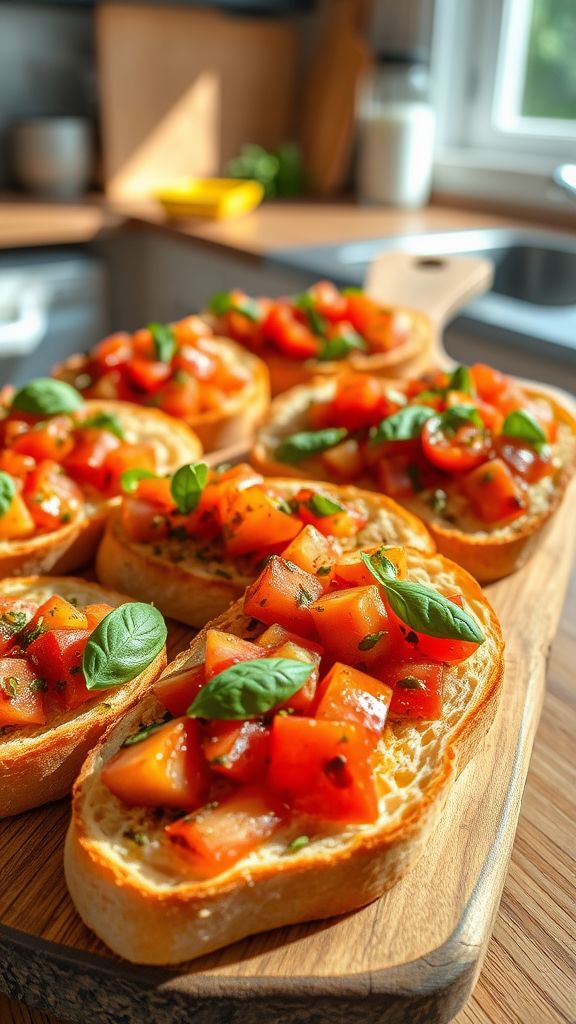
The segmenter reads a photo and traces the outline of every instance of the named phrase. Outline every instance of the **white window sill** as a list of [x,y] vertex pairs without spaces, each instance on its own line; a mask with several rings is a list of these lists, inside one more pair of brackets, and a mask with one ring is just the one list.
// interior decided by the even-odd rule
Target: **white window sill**
[[523,154],[509,154],[478,150],[445,150],[436,156],[432,187],[439,192],[491,200],[508,201],[517,205],[538,207],[559,212],[574,210],[574,205],[567,194],[553,184],[551,177],[554,167],[563,161],[546,157],[536,157]]

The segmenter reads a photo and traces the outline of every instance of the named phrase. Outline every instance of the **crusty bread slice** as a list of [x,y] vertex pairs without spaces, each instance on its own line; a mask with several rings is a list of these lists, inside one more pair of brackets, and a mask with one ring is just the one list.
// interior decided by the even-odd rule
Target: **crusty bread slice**
[[[0,577],[4,576],[46,573],[65,574],[86,565],[93,559],[108,516],[120,499],[103,500],[95,493],[88,498],[83,512],[71,522],[57,530],[21,540],[0,540]],[[197,436],[186,424],[176,421],[155,409],[144,409],[124,402],[97,400],[86,401],[83,409],[88,417],[97,412],[107,412],[115,415],[122,424],[126,439],[130,442],[151,444],[155,449],[158,472],[162,474],[173,471],[184,463],[197,460],[202,455],[202,446]]]
[[[241,595],[257,574],[256,562],[248,557],[234,560],[226,557],[222,542],[203,546],[191,538],[185,541],[169,540],[152,544],[135,543],[128,538],[123,528],[120,516],[117,511],[110,519],[98,552],[96,565],[98,577],[102,583],[154,603],[164,614],[195,628],[201,628],[206,622],[220,614]],[[387,497],[348,486],[321,485],[281,478],[265,480],[267,484],[288,500],[303,486],[322,491],[363,512],[369,518],[366,526],[354,537],[340,539],[343,547],[364,548],[382,544],[398,544],[415,548],[429,554],[434,552],[435,546],[430,535],[418,518]],[[201,549],[201,558],[196,550]]]
[[[488,583],[510,574],[525,564],[540,540],[541,532],[562,500],[576,463],[576,418],[573,411],[550,390],[527,384],[523,387],[530,398],[549,403],[559,424],[559,433],[556,450],[559,465],[555,474],[528,488],[530,506],[527,513],[507,524],[491,527],[467,516],[454,524],[445,520],[417,495],[410,499],[402,499],[401,503],[425,522],[440,551],[460,564],[482,583]],[[258,433],[250,458],[253,465],[265,474],[284,474],[336,481],[318,456],[290,465],[279,462],[274,452],[281,441],[296,432],[310,430],[308,411],[313,402],[328,400],[334,394],[335,382],[316,380],[308,385],[303,385],[275,399],[271,406],[268,420]],[[376,489],[375,480],[366,475],[357,481],[359,488]],[[391,387],[398,387],[398,382],[390,382]]]
[[[421,856],[456,777],[473,754],[495,714],[503,671],[503,642],[498,620],[477,583],[457,565],[438,555],[427,558],[413,551],[408,553],[408,577],[432,585],[445,594],[462,591],[467,607],[483,628],[486,641],[467,661],[446,669],[444,688],[445,718],[439,722],[394,722],[389,724],[378,749],[377,773],[381,786],[380,819],[373,825],[328,826],[302,817],[230,869],[209,881],[196,880],[185,857],[172,849],[162,833],[168,819],[155,812],[128,808],[109,792],[101,780],[101,767],[142,723],[157,721],[165,709],[150,697],[108,733],[87,760],[74,787],[73,812],[65,847],[65,870],[69,890],[82,919],[115,952],[134,962],[175,965],[254,933],[284,925],[342,914],[373,901],[407,872]],[[238,602],[210,626],[252,638],[257,635]],[[171,672],[203,660],[205,629],[166,671]],[[288,846],[300,834],[310,837],[309,844],[293,853]],[[134,835],[147,841],[135,844]]]
[[[0,728],[0,818],[13,815],[62,797],[68,793],[86,755],[107,728],[133,707],[166,665],[165,649],[147,668],[129,683],[97,692],[94,699],[74,710],[51,716],[46,725],[36,726]],[[54,593],[68,600],[75,599],[79,604],[106,603],[114,607],[123,604],[131,598],[80,578],[31,576],[5,579],[0,582],[0,596],[27,598],[41,603]]]
[[[394,307],[390,312],[405,317],[411,324],[406,340],[388,351],[367,353],[353,349],[345,359],[326,361],[315,359],[293,359],[271,348],[264,353],[269,372],[272,396],[276,396],[291,388],[307,382],[318,376],[332,377],[346,370],[357,372],[368,372],[376,375],[394,378],[421,371],[428,366],[432,357],[432,343],[434,329],[428,317],[423,313],[413,309]],[[219,319],[208,313],[203,315],[203,319],[213,327],[217,325]]]
[[[188,425],[196,434],[206,452],[214,451],[241,440],[251,440],[254,431],[265,417],[270,401],[270,384],[267,366],[262,360],[231,340],[223,338],[206,338],[202,341],[208,348],[213,346],[216,353],[228,364],[240,366],[246,370],[248,380],[246,385],[223,401],[218,409],[212,411],[192,414],[186,421],[176,421]],[[89,364],[89,356],[73,355],[52,370],[52,375],[73,385],[85,375]],[[145,407],[138,408],[142,413]],[[102,393],[102,398],[108,397]]]

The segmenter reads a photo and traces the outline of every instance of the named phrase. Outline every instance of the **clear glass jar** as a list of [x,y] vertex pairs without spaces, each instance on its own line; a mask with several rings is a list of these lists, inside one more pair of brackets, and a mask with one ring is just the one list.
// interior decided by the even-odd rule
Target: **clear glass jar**
[[417,207],[426,204],[430,193],[435,129],[435,116],[430,100],[430,83],[428,66],[423,58],[413,54],[381,54],[367,77],[361,92],[358,115],[359,139],[357,172],[358,192],[361,201],[409,207]]

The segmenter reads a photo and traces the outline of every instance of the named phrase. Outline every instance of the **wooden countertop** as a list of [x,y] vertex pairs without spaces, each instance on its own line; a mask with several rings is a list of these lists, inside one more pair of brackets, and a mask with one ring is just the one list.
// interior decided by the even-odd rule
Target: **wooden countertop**
[[[573,983],[576,951],[574,942],[573,909],[576,898],[576,880],[573,867],[576,772],[574,736],[576,732],[576,690],[572,682],[576,639],[576,564],[573,569],[561,623],[550,654],[546,697],[527,782],[511,864],[493,934],[480,978],[472,997],[453,1024],[570,1024],[573,1020]],[[0,1021],[4,1024],[60,1024],[64,1022],[0,997]]]
[[485,212],[475,212],[434,205],[417,211],[356,206],[353,202],[330,202],[292,201],[266,204],[246,217],[223,221],[191,220],[174,222],[167,219],[159,205],[151,201],[112,203],[99,196],[89,196],[77,202],[48,202],[6,194],[0,200],[0,249],[31,246],[87,243],[111,231],[148,228],[245,256],[260,257],[273,248],[292,245],[317,244],[398,234],[495,226],[532,226],[529,222]]

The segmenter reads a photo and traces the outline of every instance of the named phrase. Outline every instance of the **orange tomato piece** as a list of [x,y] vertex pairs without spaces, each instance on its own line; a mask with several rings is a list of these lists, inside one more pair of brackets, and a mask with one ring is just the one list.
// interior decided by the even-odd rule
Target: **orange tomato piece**
[[323,647],[318,643],[308,638],[305,638],[289,631],[276,623],[269,626],[258,638],[255,642],[260,646],[271,648],[276,648],[289,641],[292,641],[305,649],[320,655],[324,653]]
[[227,511],[227,518],[223,528],[223,534],[227,554],[233,558],[260,550],[265,545],[285,544],[298,534],[302,525],[297,518],[279,508],[277,500],[266,493],[262,487],[255,485],[238,492],[230,501]]
[[130,386],[143,395],[152,394],[158,390],[160,386],[170,378],[172,372],[170,364],[154,360],[134,358],[123,367],[124,375]]
[[282,559],[289,561],[310,574],[316,576],[325,589],[328,585],[331,565],[341,556],[341,550],[337,541],[333,538],[325,536],[313,525],[304,526],[296,536],[282,552]]
[[378,818],[378,802],[376,786],[372,771],[372,758],[376,737],[360,726],[349,722],[337,722],[306,717],[277,715],[273,720],[268,781],[271,788],[295,810],[321,819],[352,823],[371,822]]
[[[344,585],[354,587],[374,585],[374,577],[363,561],[359,551],[352,551],[343,553],[334,563],[332,570],[332,577],[336,585]],[[407,572],[407,563],[406,548],[398,546],[384,546],[378,549],[395,566],[398,579],[405,579]]]
[[198,411],[202,392],[198,381],[187,371],[178,371],[174,377],[166,382],[159,388],[154,397],[154,404],[167,414],[185,420],[195,415]]
[[18,599],[0,598],[0,656],[4,654],[14,646],[18,635],[28,623],[36,611],[36,606],[34,602]]
[[105,603],[93,603],[85,606],[83,609],[87,622],[87,628],[92,631],[102,620],[112,610],[112,606]]
[[108,453],[103,464],[103,489],[109,494],[117,494],[121,491],[120,478],[125,471],[136,468],[154,472],[156,468],[156,459],[154,447],[148,444],[132,444],[124,442]]
[[315,711],[315,718],[339,722],[350,721],[379,736],[383,733],[393,692],[390,686],[351,666],[336,662],[321,682],[319,688],[320,698]]
[[384,393],[382,381],[378,378],[368,374],[356,373],[343,373],[338,379],[335,393],[330,405],[327,421],[329,425],[343,427],[351,431],[356,431],[377,424],[396,407],[391,405]]
[[151,731],[146,738],[122,748],[102,768],[102,780],[115,796],[130,806],[183,808],[194,809],[206,801],[210,779],[210,771],[202,753],[200,727],[197,721],[185,717],[172,720]]
[[9,506],[6,510],[0,517],[0,540],[14,540],[29,537],[34,534],[36,525],[32,516],[21,494],[16,492],[13,496]]
[[206,878],[212,877],[227,870],[273,835],[283,824],[287,816],[286,808],[275,796],[261,787],[247,786],[217,802],[200,809],[197,814],[187,816],[167,826],[165,830],[170,840],[175,843],[180,851],[190,858],[197,873]]
[[[321,490],[316,490],[305,488],[296,493],[295,500],[298,504],[297,514],[304,523],[315,526],[318,531],[328,536],[339,537],[353,537],[366,525],[367,516],[358,509],[352,506],[347,506],[336,500],[329,494],[323,494]],[[338,511],[323,514],[324,510],[322,502],[325,497],[329,502],[341,506]]]
[[460,481],[460,487],[470,503],[476,516],[484,522],[510,521],[524,514],[527,508],[527,501],[523,487],[514,477],[507,464],[499,457],[486,462],[463,477]]
[[47,720],[41,685],[38,675],[26,658],[0,658],[0,727],[9,726],[23,726],[44,724]]
[[55,416],[43,422],[37,424],[26,433],[20,434],[14,441],[12,445],[13,450],[22,455],[28,455],[37,462],[45,459],[49,459],[60,462],[74,449],[74,438],[71,419],[66,416]]
[[0,470],[7,473],[16,478],[23,478],[35,468],[35,460],[30,456],[20,454],[11,449],[6,449],[0,452]]
[[44,460],[38,464],[35,470],[29,474],[24,482],[23,496],[29,511],[37,527],[43,530],[50,531],[66,525],[77,518],[84,505],[84,496],[75,482],[69,478],[58,463],[48,460]]
[[306,646],[306,641],[299,642],[289,639],[266,653],[268,657],[277,658],[283,658],[295,660],[312,665],[313,669],[303,686],[278,707],[293,709],[296,713],[309,714],[315,699],[319,675],[319,670],[321,659],[321,654],[312,650]]
[[120,513],[123,528],[130,539],[137,543],[152,543],[165,539],[169,529],[169,521],[163,509],[151,501],[145,501],[132,495],[128,495],[123,498]]
[[261,658],[266,655],[261,646],[241,638],[233,634],[216,629],[208,629],[206,634],[205,647],[205,678],[208,680],[224,671],[231,666],[240,662]]
[[442,719],[443,678],[444,670],[441,664],[425,662],[405,662],[398,664],[388,663],[378,675],[392,688],[392,698],[389,711],[391,718],[400,718],[438,720]]
[[235,782],[246,783],[258,781],[264,776],[270,743],[270,728],[258,721],[242,721],[244,722],[224,721],[209,722],[206,728],[202,744],[205,757],[212,770]]
[[162,676],[152,687],[154,694],[173,716],[183,716],[194,700],[198,692],[205,682],[206,677],[203,663]]
[[314,633],[314,623],[309,609],[310,605],[322,595],[323,587],[317,578],[277,556],[272,556],[259,576],[246,590],[244,601],[244,611],[246,615],[251,616],[269,625],[277,623],[294,632],[305,637],[312,637]]
[[43,629],[48,630],[59,629],[84,630],[88,628],[88,621],[85,612],[58,595],[52,595],[38,607],[30,623],[32,627],[41,622]]
[[78,482],[83,485],[89,485],[100,491],[104,490],[106,482],[105,463],[110,453],[122,445],[120,439],[112,432],[93,427],[86,427],[75,430],[75,443],[72,452],[62,461],[68,473]]
[[28,657],[38,669],[38,674],[49,684],[49,688],[58,703],[66,710],[70,710],[95,697],[95,693],[87,689],[82,671],[82,661],[85,647],[90,634],[89,629],[51,629],[41,633],[27,648]]
[[91,355],[91,359],[102,369],[107,369],[119,366],[128,361],[132,354],[132,343],[130,334],[126,332],[117,332],[101,340],[93,349]]
[[349,664],[370,665],[383,659],[391,649],[392,643],[391,629],[386,607],[376,584],[362,587],[355,587],[324,595],[310,606],[309,610],[321,641],[334,659]]
[[363,467],[363,460],[358,441],[353,438],[348,438],[321,454],[322,461],[329,471],[344,481],[353,480],[362,475]]

